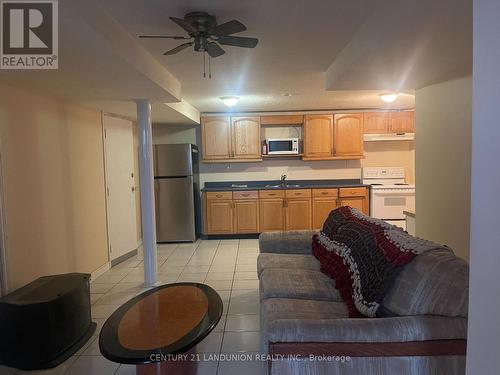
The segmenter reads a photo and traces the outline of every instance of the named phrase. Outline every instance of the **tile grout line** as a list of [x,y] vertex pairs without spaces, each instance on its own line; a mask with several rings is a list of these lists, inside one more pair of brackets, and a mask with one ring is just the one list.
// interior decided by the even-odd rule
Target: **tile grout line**
[[[233,277],[231,281],[231,285],[229,293],[228,310],[225,315],[224,327],[222,333],[222,337],[219,349],[219,356],[222,351],[223,344],[226,331],[227,322],[227,318],[229,314],[229,309],[230,309],[233,286],[235,276],[236,268],[236,264],[239,250],[240,240],[238,240],[238,245],[236,253],[236,257],[233,270]],[[218,375],[219,371],[220,363],[220,361],[217,362],[216,374]],[[219,245],[220,247],[220,242]]]

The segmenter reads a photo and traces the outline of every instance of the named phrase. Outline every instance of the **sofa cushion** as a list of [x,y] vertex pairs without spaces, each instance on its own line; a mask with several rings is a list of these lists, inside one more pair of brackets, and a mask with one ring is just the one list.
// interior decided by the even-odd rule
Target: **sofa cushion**
[[306,254],[311,255],[311,240],[313,236],[318,231],[308,230],[299,230],[295,231],[278,231],[261,233],[259,237],[259,249],[261,253],[271,253],[294,254]]
[[376,316],[382,300],[400,271],[419,254],[443,247],[440,245],[411,236],[402,230],[381,220],[370,217],[351,207],[345,206],[332,211],[325,222],[322,231],[313,237],[312,249],[314,254],[321,263],[321,270],[330,276],[336,281],[336,285],[350,312],[350,317],[359,317],[363,315],[370,317]]
[[395,280],[383,301],[381,310],[387,310],[398,315],[421,315],[428,314],[455,317],[467,317],[468,305],[468,266],[465,261],[455,256],[451,251],[444,249],[423,253],[417,257],[405,267]]
[[334,301],[341,301],[341,298],[335,286],[335,281],[322,273],[317,271],[298,269],[275,269],[269,268],[262,271],[260,278],[260,300],[268,298],[285,298],[308,299]]
[[273,268],[296,269],[302,269],[309,270],[320,271],[320,263],[314,256],[310,255],[292,254],[291,255],[283,254],[263,253],[258,256],[257,263],[257,271],[259,276],[264,269]]
[[261,301],[261,313],[262,321],[268,322],[279,319],[332,319],[347,318],[348,314],[347,308],[344,302],[314,300],[285,298],[269,298]]

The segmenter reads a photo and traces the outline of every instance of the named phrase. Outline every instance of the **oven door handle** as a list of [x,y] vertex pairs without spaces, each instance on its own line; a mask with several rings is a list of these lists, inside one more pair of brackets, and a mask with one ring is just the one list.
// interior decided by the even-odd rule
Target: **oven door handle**
[[372,191],[373,193],[373,195],[386,196],[390,196],[407,195],[412,196],[410,195],[415,195],[415,191],[403,190],[393,190],[389,191]]

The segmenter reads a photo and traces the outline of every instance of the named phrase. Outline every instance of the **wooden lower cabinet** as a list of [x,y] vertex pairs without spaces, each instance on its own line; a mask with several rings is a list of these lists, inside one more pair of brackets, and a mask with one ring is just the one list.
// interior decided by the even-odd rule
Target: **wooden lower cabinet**
[[364,187],[354,187],[356,188],[324,189],[269,190],[246,192],[210,192],[204,194],[205,220],[205,234],[212,235],[255,233],[274,231],[314,229],[320,229],[331,211],[338,207],[347,205],[358,209],[368,215],[369,209],[368,189]]
[[250,200],[234,200],[234,233],[259,233],[259,204],[257,199],[252,199]]
[[311,198],[308,197],[304,198],[287,198],[285,204],[285,230],[296,230],[311,229],[312,223]]
[[338,201],[336,197],[312,197],[312,209],[313,225],[312,229],[321,229],[330,212],[338,207]]
[[278,231],[285,230],[284,202],[284,198],[279,197],[275,198],[263,198],[259,200],[260,229],[260,232],[274,231]]
[[368,214],[368,208],[366,199],[363,197],[352,197],[348,198],[342,198],[340,201],[340,206],[350,206],[357,209],[362,212],[366,214]]
[[207,234],[230,234],[234,233],[233,206],[233,201],[225,199],[206,199],[206,230]]
[[350,206],[359,210],[369,216],[369,209],[368,188],[362,187],[358,188],[343,188],[339,189],[339,206]]

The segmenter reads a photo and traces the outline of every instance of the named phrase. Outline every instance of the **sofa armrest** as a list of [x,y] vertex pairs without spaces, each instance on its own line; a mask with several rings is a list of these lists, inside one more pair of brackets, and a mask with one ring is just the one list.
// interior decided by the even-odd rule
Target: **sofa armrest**
[[374,343],[397,342],[409,342],[435,340],[467,339],[467,320],[463,318],[432,316],[405,316],[403,317],[352,319],[279,319],[269,322],[263,330],[264,338],[268,343],[285,342],[299,342]]
[[312,236],[317,233],[317,231],[309,230],[301,230],[299,231],[288,231],[266,232],[259,235],[259,248],[261,253],[271,253],[294,254],[312,254]]

